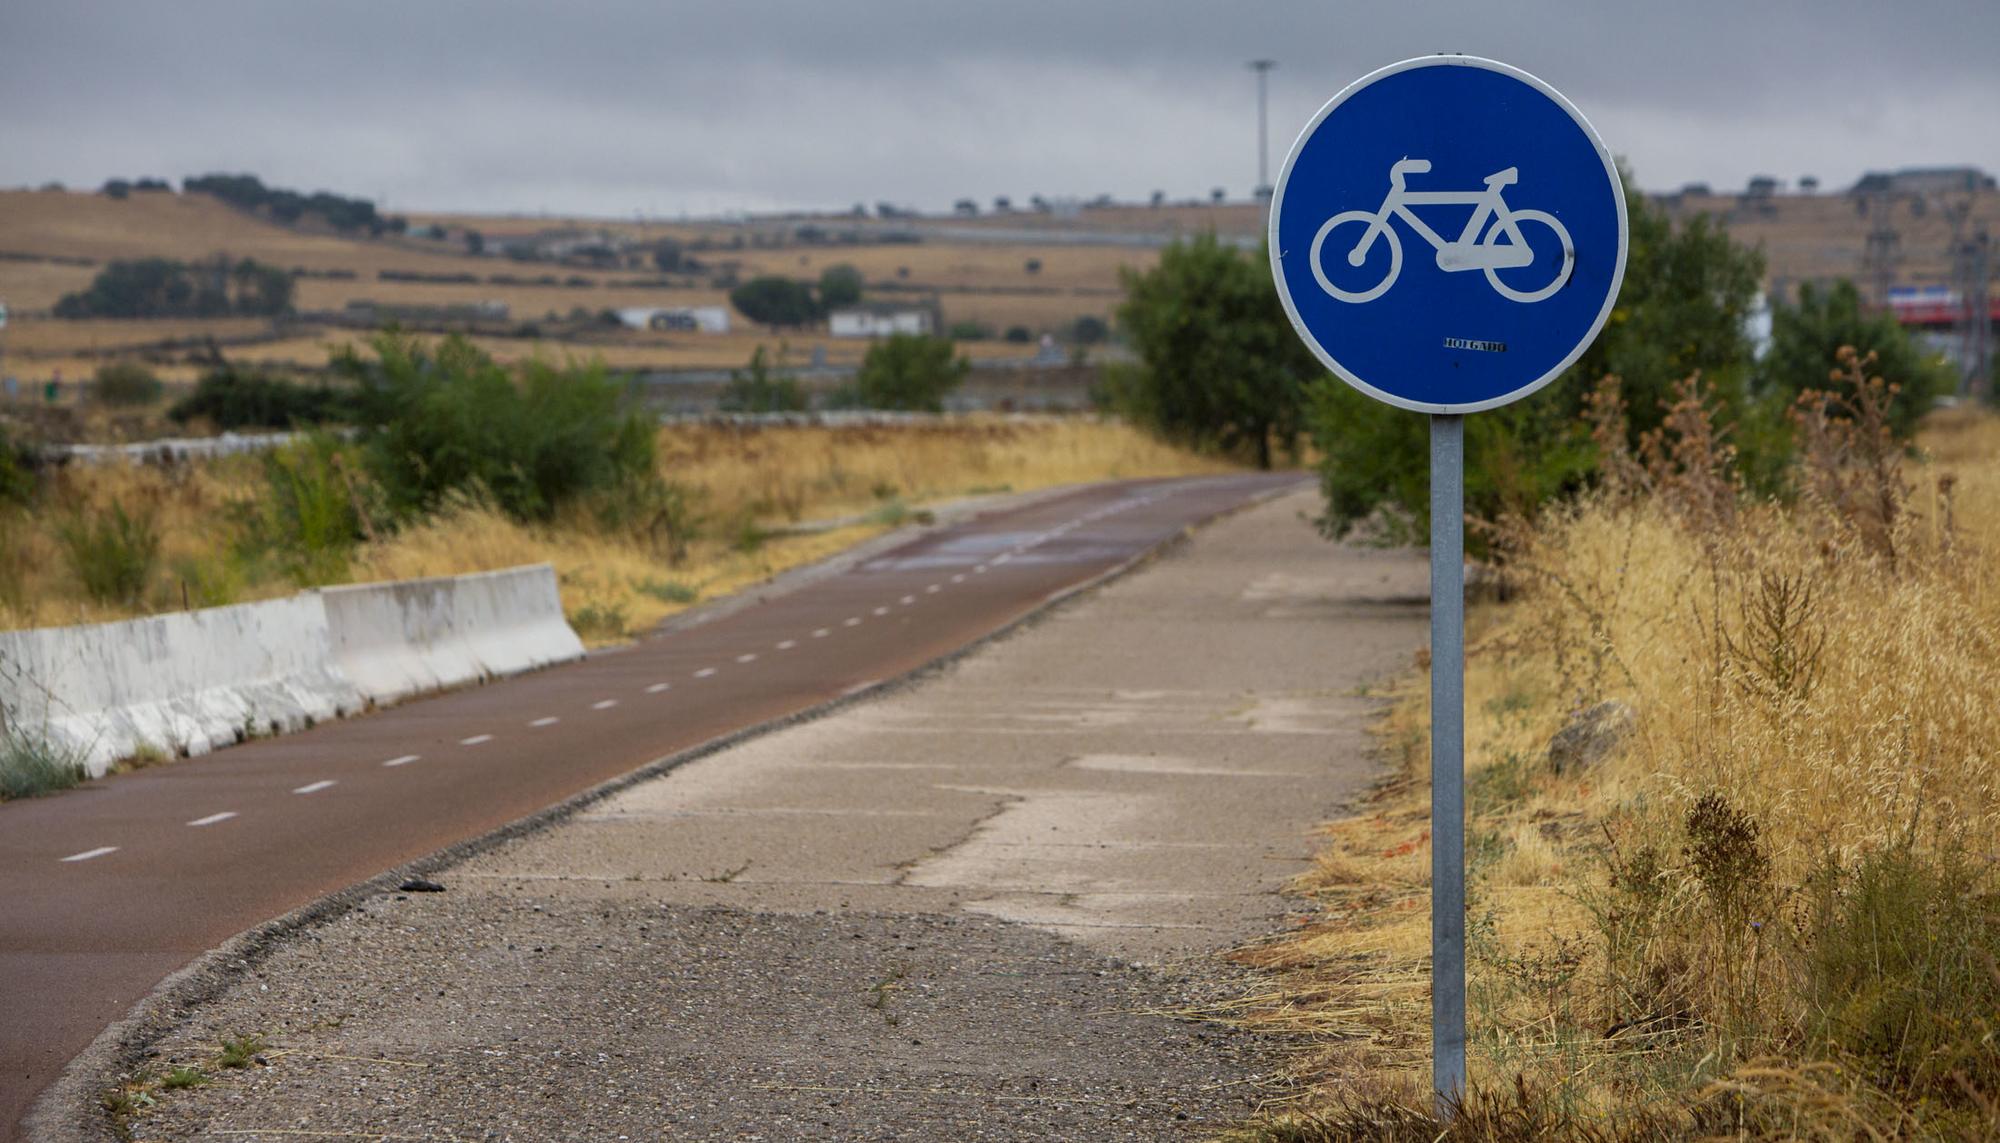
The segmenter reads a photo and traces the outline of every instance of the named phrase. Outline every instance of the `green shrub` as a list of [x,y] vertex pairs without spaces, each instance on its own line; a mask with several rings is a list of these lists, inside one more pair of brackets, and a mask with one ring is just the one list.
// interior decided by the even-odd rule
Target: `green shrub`
[[163,391],[162,384],[150,369],[137,361],[117,361],[98,366],[90,387],[90,398],[101,404],[115,406],[138,406],[150,404],[159,399]]
[[354,473],[358,466],[354,448],[323,432],[263,455],[265,490],[257,503],[249,538],[256,550],[272,559],[285,576],[300,587],[315,587],[345,579],[355,547],[364,536],[364,489]]
[[719,398],[718,408],[725,412],[758,413],[802,411],[809,405],[806,393],[795,377],[773,371],[768,362],[766,349],[761,344],[753,351],[753,355],[745,370],[732,371],[731,379]]
[[994,335],[991,328],[977,321],[956,321],[948,327],[947,336],[956,341],[978,341],[991,339]]
[[239,601],[246,591],[250,578],[241,555],[234,550],[223,550],[199,556],[184,556],[174,560],[171,570],[189,607],[203,608],[229,605]]
[[944,397],[961,384],[970,370],[970,362],[957,356],[953,343],[947,338],[898,334],[871,344],[853,383],[856,396],[864,408],[942,412]]
[[1034,339],[1034,335],[1027,327],[1019,325],[1011,326],[1005,331],[1004,340],[1010,343],[1019,344],[1031,343]]
[[304,386],[287,380],[246,372],[226,365],[203,375],[194,391],[168,409],[168,417],[181,425],[201,417],[223,431],[250,428],[287,429],[347,421],[353,416],[351,395],[324,385]]
[[0,739],[0,800],[27,798],[74,787],[87,778],[81,755],[38,736],[19,734],[9,734]]
[[649,580],[638,587],[641,592],[663,602],[673,604],[687,604],[695,602],[700,596],[699,589],[691,585],[676,581],[659,581]]
[[39,456],[34,448],[13,438],[4,427],[0,427],[0,505],[25,503],[33,498],[39,489]]
[[109,511],[93,515],[77,514],[57,525],[57,536],[72,574],[90,599],[103,605],[130,605],[137,603],[154,576],[159,557],[160,537],[155,524],[149,516],[133,517],[121,505],[113,504]]
[[1868,1062],[1872,1082],[1909,1102],[1966,1103],[1968,1094],[1955,1074],[1985,1093],[2000,1093],[2000,900],[1991,869],[1950,843],[1930,854],[1907,844],[1874,851],[1846,864],[1830,856],[1807,884],[1802,933],[1809,979],[1810,1031],[1822,1051]]
[[350,351],[340,356],[336,366],[357,382],[356,403],[369,465],[392,513],[403,517],[431,512],[451,493],[483,490],[505,513],[524,521],[548,521],[560,507],[585,495],[644,478],[655,471],[655,425],[643,416],[623,411],[624,389],[599,365],[556,367],[538,359],[510,372],[460,337],[447,338],[433,352],[399,333],[376,338],[377,362],[366,362]]
[[1889,312],[1863,312],[1859,292],[1851,281],[1841,280],[1824,290],[1803,283],[1795,305],[1778,304],[1772,311],[1772,344],[1755,369],[1759,394],[1782,408],[1789,407],[1802,391],[1830,389],[1829,366],[1843,346],[1852,346],[1861,354],[1875,353],[1878,359],[1870,370],[1902,388],[1891,414],[1891,425],[1899,440],[1913,437],[1918,420],[1934,406],[1936,398],[1953,390],[1951,370],[1941,359],[1924,354],[1906,329]]
[[602,603],[593,602],[586,604],[568,616],[570,624],[582,639],[604,641],[622,639],[629,635],[629,616],[622,605],[608,602]]

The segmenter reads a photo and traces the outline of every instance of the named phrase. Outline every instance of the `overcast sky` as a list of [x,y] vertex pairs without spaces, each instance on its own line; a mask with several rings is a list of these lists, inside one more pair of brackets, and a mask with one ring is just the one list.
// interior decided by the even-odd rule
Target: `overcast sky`
[[1969,163],[2000,171],[2000,3],[1993,0],[1721,0],[1432,3],[1415,0],[847,0],[738,0],[522,4],[493,0],[0,0],[0,184],[96,185],[108,177],[249,170],[278,185],[373,196],[391,208],[651,215],[845,206],[882,200],[940,210],[960,197],[1204,195],[1215,185],[1244,197],[1256,179],[1255,86],[1245,60],[1273,57],[1270,145],[1274,170],[1303,122],[1344,83],[1390,61],[1441,50],[1486,55],[1532,71],[1572,98],[1649,189],[1699,180],[1730,189],[1759,173],[1844,187],[1866,168]]

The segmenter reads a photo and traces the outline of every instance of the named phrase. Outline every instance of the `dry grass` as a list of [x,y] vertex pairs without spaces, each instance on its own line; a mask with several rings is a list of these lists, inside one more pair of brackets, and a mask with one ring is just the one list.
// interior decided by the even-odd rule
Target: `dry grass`
[[222,340],[263,335],[271,329],[271,321],[260,318],[204,319],[119,320],[109,319],[83,321],[33,320],[9,325],[6,348],[10,354],[33,355],[54,355],[114,351],[166,342],[212,337]]
[[[475,337],[468,339],[486,355],[510,365],[538,357],[549,360],[599,361],[612,370],[677,369],[737,369],[743,367],[759,347],[766,347],[773,363],[803,369],[818,348],[830,365],[858,365],[871,343],[863,339],[834,339],[823,335],[778,337],[756,331],[677,335],[636,331],[613,331],[585,342],[511,338]],[[352,346],[369,356],[371,349],[356,340],[352,330],[324,330],[312,334],[232,348],[226,354],[232,360],[261,366],[311,368],[323,367],[337,349]],[[1038,347],[1000,342],[988,342],[961,347],[963,353],[983,359],[1031,356]],[[422,343],[433,345],[442,340],[440,335],[411,335]]]
[[[1692,519],[1698,499],[1671,489],[1609,491],[1516,531],[1510,576],[1518,597],[1474,610],[1467,678],[1471,1076],[1490,1095],[1526,1082],[1540,1104],[1573,1116],[1561,1137],[1653,1138],[1655,1133],[1765,1138],[1973,1138],[1993,1130],[1992,1020],[1939,1032],[1971,1053],[1956,1081],[1907,1056],[1930,1030],[1911,1023],[1885,1045],[1839,1023],[1905,986],[1887,952],[1864,954],[1875,983],[1828,996],[1824,982],[1842,935],[1819,904],[1862,901],[1852,872],[1878,860],[1893,869],[1970,869],[1988,893],[2000,839],[2000,705],[1991,701],[2000,641],[2000,418],[1963,414],[1932,419],[1921,439],[1928,459],[1885,481],[1913,489],[1888,531],[1810,494],[1795,506],[1746,505],[1729,521]],[[1317,906],[1314,922],[1242,957],[1279,973],[1280,987],[1239,1014],[1252,1024],[1311,1036],[1301,1070],[1330,1080],[1362,1070],[1420,1085],[1428,1079],[1428,685],[1420,670],[1399,685],[1379,732],[1395,776],[1359,814],[1327,826],[1325,852],[1294,888]],[[1609,698],[1632,704],[1637,728],[1622,751],[1581,774],[1555,775],[1546,758],[1550,737],[1585,706]],[[1890,900],[1915,928],[1938,925],[1944,903]],[[1262,1138],[1338,1138],[1271,1120]],[[1932,930],[1931,940],[1991,941],[1975,930]],[[1948,1011],[1952,994],[1920,992],[1925,1007]],[[1338,1104],[1349,1097],[1330,1085],[1318,1098]]]
[[[347,578],[362,580],[453,574],[547,560],[559,570],[566,611],[588,617],[592,642],[617,642],[700,600],[722,596],[783,570],[830,555],[896,524],[921,505],[971,494],[1028,490],[1082,481],[1227,471],[1226,463],[1171,448],[1117,421],[1084,419],[1023,422],[974,417],[937,425],[881,428],[675,426],[660,430],[661,472],[693,493],[703,528],[683,559],[671,560],[629,536],[608,531],[580,512],[545,527],[520,524],[473,497],[458,500],[437,516],[361,546]],[[170,470],[121,466],[75,468],[62,473],[35,508],[0,517],[0,626],[17,627],[100,621],[177,608],[271,597],[295,590],[291,582],[231,554],[244,518],[264,488],[260,459],[232,458]],[[162,539],[159,566],[135,607],[100,605],[87,600],[65,563],[58,532],[65,519],[107,511],[114,503],[157,524]],[[791,524],[851,516],[869,518],[831,531],[785,535]]]
[[[706,285],[670,289],[614,285],[619,281],[652,276],[652,270],[596,271],[464,256],[450,247],[396,240],[363,240],[297,231],[258,220],[203,195],[135,194],[121,201],[83,193],[0,191],[0,252],[106,260],[150,256],[196,259],[223,252],[290,268],[351,271],[352,280],[310,277],[297,280],[296,306],[303,311],[339,311],[358,300],[407,305],[458,305],[502,301],[519,324],[566,317],[575,309],[727,304],[727,291]],[[1158,252],[1122,247],[929,242],[886,246],[713,250],[699,255],[714,271],[813,278],[833,263],[855,264],[869,280],[916,287],[910,294],[881,292],[878,297],[925,302],[934,287],[946,322],[981,322],[997,334],[1019,325],[1035,333],[1065,331],[1081,316],[1111,317],[1121,268],[1149,269]],[[207,332],[223,338],[242,331],[243,322],[54,321],[25,315],[50,310],[62,295],[85,288],[96,272],[94,267],[0,260],[0,293],[16,314],[4,345],[15,371],[32,379],[81,376],[95,366],[91,354]],[[562,351],[601,355],[612,368],[721,368],[741,365],[760,344],[775,352],[781,338],[736,315],[736,332],[725,337],[633,335],[557,344]],[[233,349],[243,360],[306,369],[324,367],[331,338],[308,332],[285,340]],[[668,227],[607,223],[605,228],[636,237],[728,237],[738,229],[727,225]],[[819,343],[835,363],[857,360],[865,344],[811,335],[791,338],[801,360]],[[496,237],[564,225],[563,220],[455,218]],[[587,278],[592,288],[489,284],[485,278],[506,275]],[[380,281],[381,270],[475,275],[473,283]],[[543,350],[536,340],[481,342],[495,356],[512,361]],[[995,340],[967,347],[976,356],[1002,358],[1034,349]],[[193,380],[195,367],[169,364],[162,375],[173,381]],[[996,289],[1034,289],[1039,293],[979,292]]]
[[[362,579],[447,574],[549,560],[558,568],[567,611],[623,616],[622,629],[599,632],[598,642],[643,630],[698,601],[725,595],[791,567],[813,562],[887,530],[915,507],[970,494],[1029,490],[1082,481],[1227,471],[1229,465],[1169,447],[1117,421],[1072,420],[1014,423],[988,418],[970,418],[949,425],[872,428],[685,426],[662,429],[660,447],[662,472],[698,493],[698,509],[709,525],[681,562],[670,563],[626,538],[606,535],[579,519],[551,528],[521,527],[484,506],[469,503],[366,552],[360,562]],[[856,516],[871,518],[826,533],[783,534],[792,523]]]

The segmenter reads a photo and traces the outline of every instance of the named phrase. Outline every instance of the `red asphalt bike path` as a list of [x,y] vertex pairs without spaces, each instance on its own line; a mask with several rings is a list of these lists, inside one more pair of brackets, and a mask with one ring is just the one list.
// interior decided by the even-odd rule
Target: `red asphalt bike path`
[[925,533],[848,569],[727,615],[565,666],[412,702],[368,715],[108,779],[57,796],[0,804],[0,1124],[20,1140],[31,1104],[72,1058],[169,975],[240,932],[430,853],[482,835],[663,758],[910,672],[997,630],[1062,592],[1145,554],[1190,526],[1301,481],[1293,472],[1099,484]]

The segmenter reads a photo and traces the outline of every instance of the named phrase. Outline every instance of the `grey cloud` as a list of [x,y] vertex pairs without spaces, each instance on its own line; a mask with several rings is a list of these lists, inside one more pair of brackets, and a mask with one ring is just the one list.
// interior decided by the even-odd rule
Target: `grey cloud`
[[1698,179],[1733,186],[1755,172],[1846,181],[1867,167],[1909,162],[1968,162],[2000,168],[2000,136],[1986,120],[2000,87],[1986,52],[2000,30],[2000,6],[1956,0],[1912,10],[1865,2],[1687,3],[1137,3],[1130,0],[1026,0],[1005,4],[756,0],[728,4],[381,2],[307,4],[206,0],[158,4],[13,0],[0,15],[0,184],[245,168],[280,182],[385,196],[393,206],[632,213],[826,206],[885,199],[937,208],[962,195],[1200,195],[1216,184],[1243,194],[1254,174],[1253,91],[1243,60],[1273,55],[1273,158],[1325,97],[1372,67],[1433,50],[1461,50],[1505,59],[1539,74],[1569,94],[1651,187]]

